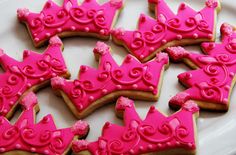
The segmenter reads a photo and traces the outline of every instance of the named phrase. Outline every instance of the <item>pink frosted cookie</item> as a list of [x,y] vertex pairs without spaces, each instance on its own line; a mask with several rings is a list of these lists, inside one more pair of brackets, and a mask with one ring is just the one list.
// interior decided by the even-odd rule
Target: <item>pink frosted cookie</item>
[[200,54],[189,52],[181,47],[173,47],[168,49],[170,56],[173,60],[178,61],[182,60],[188,64],[191,67],[196,70],[183,73],[178,76],[179,81],[188,88],[188,89],[183,92],[179,93],[170,100],[170,106],[175,108],[180,106],[188,100],[195,100],[198,104],[200,108],[205,109],[214,110],[227,111],[229,107],[230,97],[231,91],[235,83],[236,61],[236,32],[233,26],[226,24],[221,25],[222,43],[202,43],[202,49],[207,55]]
[[104,43],[98,42],[94,52],[96,59],[99,60],[99,65],[98,69],[93,68],[86,66],[81,66],[79,74],[79,78],[73,81],[69,81],[59,77],[54,78],[50,81],[54,90],[60,93],[76,117],[81,118],[86,116],[99,107],[114,100],[121,95],[128,96],[136,99],[149,100],[156,101],[160,93],[163,72],[168,66],[168,55],[165,53],[159,53],[156,58],[144,64],[140,63],[136,58],[130,55],[127,55],[124,61],[120,66],[115,62],[110,53],[110,47]]
[[7,118],[11,117],[17,106],[18,102],[22,96],[26,94],[30,91],[35,91],[44,86],[48,84],[49,80],[53,77],[58,76],[69,77],[70,74],[67,70],[62,54],[62,47],[63,45],[61,41],[58,37],[52,37],[50,40],[50,44],[43,54],[40,54],[29,50],[25,50],[23,54],[23,61],[18,61],[10,57],[1,50],[0,51],[0,63],[3,68],[5,72],[0,75],[0,116],[6,116]]
[[96,37],[102,39],[109,39],[110,35],[110,30],[114,25],[119,13],[123,6],[123,0],[108,0],[110,1],[101,5],[96,2],[96,0],[86,0],[81,4],[79,5],[77,0],[64,0],[63,6],[59,6],[52,1],[53,0],[48,0],[43,9],[40,13],[32,13],[27,9],[18,9],[17,14],[18,14],[18,18],[21,22],[25,23],[30,33],[32,39],[35,46],[38,47],[44,44],[51,37],[55,35],[62,37],[66,37],[78,35],[81,36],[89,36]]
[[84,140],[74,141],[72,145],[73,151],[79,155],[135,155],[146,154],[170,155],[192,155],[196,153],[196,119],[198,116],[199,107],[193,101],[189,101],[184,104],[181,110],[170,116],[169,117],[164,115],[160,112],[156,110],[154,106],[151,107],[145,119],[143,120],[139,117],[134,107],[133,101],[123,97],[120,97],[116,104],[116,112],[119,117],[124,117],[124,126],[113,124],[107,122],[104,126],[102,132],[102,136],[99,137],[97,141],[91,143]]
[[86,136],[89,130],[89,126],[86,122],[78,121],[73,127],[69,128],[61,129],[57,129],[54,123],[52,116],[50,115],[45,116],[39,123],[35,124],[36,116],[35,116],[39,109],[37,102],[37,98],[34,93],[30,93],[22,99],[21,103],[22,109],[22,113],[19,117],[15,124],[13,125],[4,117],[0,115],[0,153],[6,154],[29,155],[33,154],[56,155],[64,155],[71,150],[71,144],[73,140],[78,138],[82,138]]
[[189,7],[184,3],[180,5],[177,16],[174,14],[165,2],[164,0],[149,0],[150,10],[155,10],[157,20],[153,18],[143,14],[141,14],[139,20],[137,30],[133,31],[126,31],[121,28],[112,30],[113,41],[119,45],[123,46],[131,53],[139,59],[140,61],[145,62],[149,60],[155,56],[155,54],[163,50],[168,47],[176,45],[186,45],[199,43],[205,41],[215,41],[215,30],[216,18],[217,14],[220,9],[220,3],[216,0],[207,0],[205,8],[198,12],[195,11]]

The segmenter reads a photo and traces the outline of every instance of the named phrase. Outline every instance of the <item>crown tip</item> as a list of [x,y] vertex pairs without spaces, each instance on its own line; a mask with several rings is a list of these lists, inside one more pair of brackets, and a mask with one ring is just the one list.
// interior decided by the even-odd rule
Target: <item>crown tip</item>
[[84,140],[75,140],[77,141],[73,141],[72,144],[72,148],[73,152],[78,153],[82,151],[87,150],[89,143],[88,141]]
[[51,85],[53,89],[57,89],[65,85],[65,79],[61,77],[55,77],[51,79]]
[[93,51],[95,54],[104,55],[104,54],[109,52],[110,47],[106,44],[103,42],[99,42],[101,41],[97,42],[96,46]]
[[131,108],[132,107],[134,103],[133,100],[128,99],[130,98],[123,97],[121,97],[117,100],[115,109],[118,111],[123,110],[127,108]]
[[21,103],[21,104],[25,109],[29,109],[36,105],[38,101],[37,100],[37,96],[32,92],[29,93],[24,97],[23,98],[20,103]]
[[0,49],[0,56],[3,56],[5,54],[3,49]]
[[50,45],[59,45],[59,46],[63,45],[62,41],[61,40],[58,36],[53,36],[52,39],[51,37],[49,41]]
[[29,9],[25,8],[19,8],[21,9],[17,9],[17,15],[18,19],[22,20],[26,18],[29,14]]
[[80,135],[78,136],[82,137],[86,136],[89,130],[89,126],[87,122],[79,120],[80,121],[77,121],[71,129],[72,129],[72,132],[76,135]]
[[186,51],[183,47],[179,46],[175,47],[168,47],[166,50],[167,52],[171,58],[172,59],[175,61],[179,61],[183,58],[187,56],[189,54],[188,51]]

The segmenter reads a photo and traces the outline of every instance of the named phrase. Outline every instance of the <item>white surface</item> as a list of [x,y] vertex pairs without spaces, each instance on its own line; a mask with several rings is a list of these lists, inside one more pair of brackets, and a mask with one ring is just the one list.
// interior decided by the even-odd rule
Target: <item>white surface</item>
[[[236,93],[234,88],[231,100],[230,110],[226,113],[219,113],[201,112],[198,121],[198,138],[199,140],[198,155],[236,155]],[[46,0],[19,0],[0,0],[0,19],[1,23],[0,30],[0,47],[4,49],[6,53],[15,58],[21,61],[23,49],[30,49],[42,52],[45,48],[37,49],[34,48],[25,27],[18,22],[16,18],[16,12],[17,8],[27,7],[34,11],[40,11]],[[63,40],[65,47],[64,53],[63,54],[72,75],[72,79],[76,78],[78,71],[80,65],[87,65],[96,67],[97,64],[94,60],[92,50],[95,46],[97,39],[92,39],[75,37],[73,38],[68,38]],[[185,89],[178,83],[176,76],[180,73],[189,70],[184,64],[171,65],[165,73],[161,95],[159,100],[157,103],[147,102],[140,102],[136,101],[136,107],[142,118],[145,117],[147,111],[150,105],[154,104],[159,109],[169,114],[174,112],[168,108],[168,100],[178,92]],[[37,118],[38,121],[44,116],[49,113],[53,114],[58,127],[70,127],[76,120],[61,98],[56,97],[53,93],[50,87],[49,87],[42,90],[37,93],[39,100],[41,110]],[[114,104],[110,104],[98,110],[85,119],[91,125],[91,130],[87,139],[93,141],[101,134],[101,129],[105,122],[109,121],[113,123],[122,124],[122,120],[117,119],[114,113]],[[126,5],[117,23],[116,27],[123,27],[127,29],[134,29],[136,25],[139,15],[141,12],[149,14],[146,0],[127,0]],[[236,5],[234,0],[224,0],[222,3],[222,10],[219,16],[217,26],[217,37],[219,37],[219,27],[224,22],[228,22],[231,24],[236,25]],[[115,45],[110,41],[107,43],[112,46],[113,51],[113,55],[120,64],[127,53],[124,49]],[[184,0],[188,3],[192,3],[193,8],[198,10],[204,6],[204,0]],[[176,11],[180,0],[167,0],[171,7]],[[199,50],[196,46],[189,48]],[[19,111],[14,118],[15,120],[19,114]],[[57,0],[57,2],[62,3],[62,0]]]

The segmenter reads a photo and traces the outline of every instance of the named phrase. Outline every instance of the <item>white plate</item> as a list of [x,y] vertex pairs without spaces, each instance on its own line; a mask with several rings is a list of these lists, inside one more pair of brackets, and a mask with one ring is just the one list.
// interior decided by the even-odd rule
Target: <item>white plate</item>
[[[201,112],[200,117],[198,120],[198,155],[236,155],[236,149],[236,92],[234,90],[232,95],[230,109],[227,113],[219,113]],[[22,53],[24,49],[31,49],[41,52],[46,48],[36,49],[34,48],[25,27],[18,22],[16,18],[16,12],[17,8],[26,7],[33,11],[40,11],[45,3],[45,0],[36,1],[28,0],[0,0],[0,19],[1,23],[0,30],[0,47],[4,49],[9,55],[19,60],[22,58]],[[88,65],[96,67],[97,64],[94,60],[92,51],[96,43],[97,39],[82,38],[76,37],[64,39],[65,50],[63,54],[72,75],[72,79],[76,78],[80,65]],[[180,73],[189,70],[186,66],[182,64],[172,65],[165,73],[161,95],[159,101],[156,103],[136,101],[136,106],[141,117],[145,117],[147,111],[150,105],[154,104],[158,108],[168,114],[174,113],[168,106],[168,100],[178,92],[185,89],[178,83],[176,76]],[[38,121],[44,116],[49,113],[53,114],[58,127],[70,127],[76,120],[61,98],[56,97],[53,93],[50,87],[48,87],[38,92],[37,97],[38,95],[41,110],[37,118]],[[114,113],[114,104],[110,104],[98,110],[85,119],[91,125],[91,130],[87,139],[92,141],[97,139],[101,133],[101,129],[105,122],[108,121],[122,125],[122,120],[117,119]],[[127,0],[125,7],[117,23],[116,27],[120,26],[129,29],[134,29],[136,25],[139,15],[142,12],[148,14],[147,0]],[[234,0],[224,0],[222,3],[222,10],[218,18],[217,31],[219,38],[219,27],[224,22],[228,22],[231,24],[236,25],[236,4]],[[124,49],[115,45],[110,41],[107,43],[112,46],[114,59],[115,58],[120,64],[127,53]],[[185,0],[188,4],[192,3],[193,9],[201,9],[204,5],[204,0]],[[172,9],[176,10],[181,0],[167,0]],[[19,111],[14,117],[13,122],[19,116]],[[199,47],[191,47],[189,48],[199,50]],[[58,3],[62,3],[62,0],[57,0]]]

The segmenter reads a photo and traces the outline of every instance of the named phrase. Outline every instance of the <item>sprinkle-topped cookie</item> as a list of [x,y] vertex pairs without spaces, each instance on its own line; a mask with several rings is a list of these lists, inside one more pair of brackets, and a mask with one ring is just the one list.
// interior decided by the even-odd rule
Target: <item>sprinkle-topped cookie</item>
[[21,97],[26,94],[31,90],[35,91],[40,88],[46,85],[52,77],[60,76],[68,78],[70,75],[65,64],[62,54],[62,47],[63,45],[61,41],[58,37],[53,37],[50,39],[50,43],[47,49],[42,54],[27,50],[24,51],[23,56],[23,61],[18,61],[10,57],[1,50],[0,51],[0,63],[3,68],[5,72],[0,75],[0,102],[1,100],[0,109],[0,115],[5,116],[8,118],[11,117]]
[[202,44],[202,50],[208,55],[199,54],[187,51],[181,47],[172,47],[167,50],[169,53],[171,58],[176,61],[180,61],[182,60],[188,64],[188,65],[196,70],[186,72],[179,75],[178,74],[178,78],[181,83],[188,88],[188,89],[183,92],[179,93],[170,100],[170,107],[178,107],[188,100],[195,100],[202,109],[214,110],[227,111],[229,107],[231,91],[235,83],[236,61],[235,62],[236,54],[236,32],[234,27],[226,23],[221,26],[222,43],[218,43],[208,42]]
[[58,77],[52,79],[51,83],[54,90],[59,91],[62,96],[73,112],[78,118],[84,117],[99,107],[114,100],[121,95],[132,97],[137,99],[148,100],[156,101],[160,93],[163,72],[168,66],[169,59],[167,53],[161,53],[157,54],[155,59],[143,64],[134,57],[130,55],[128,55],[120,66],[115,62],[110,53],[110,47],[104,43],[98,42],[94,52],[96,59],[99,60],[99,65],[98,69],[93,68],[86,66],[81,66],[79,74],[79,78],[73,81],[66,80],[62,78]]
[[110,30],[113,26],[117,18],[117,17],[123,6],[123,0],[108,0],[110,1],[101,5],[95,0],[84,0],[83,4],[78,4],[78,0],[64,0],[63,6],[59,6],[52,1],[53,0],[48,0],[45,5],[43,9],[40,13],[33,13],[26,9],[18,9],[17,14],[20,21],[26,24],[27,27],[35,46],[38,47],[44,43],[49,40],[49,38],[55,35],[62,37],[66,37],[78,35],[81,36],[91,36],[103,39],[109,39],[110,35]]
[[191,155],[196,153],[196,126],[195,120],[198,116],[199,107],[194,102],[190,101],[186,102],[180,110],[174,114],[168,117],[164,115],[152,106],[144,120],[141,119],[135,110],[133,101],[123,97],[120,97],[116,104],[116,111],[117,115],[124,118],[124,126],[113,124],[108,122],[103,126],[102,134],[97,141],[93,142],[89,142],[84,140],[74,141],[72,147],[74,152],[80,155],[114,155],[118,154],[129,155],[136,155],[152,153],[156,153],[161,155],[165,155],[169,153],[174,152],[171,154],[187,154]]
[[150,10],[155,10],[156,19],[143,14],[141,14],[139,20],[137,30],[133,31],[127,31],[120,28],[112,30],[112,35],[114,42],[125,47],[128,51],[138,58],[140,61],[145,62],[149,60],[154,57],[156,53],[160,52],[166,48],[171,46],[178,45],[186,45],[198,43],[205,41],[215,41],[215,31],[216,17],[217,13],[220,9],[220,3],[216,0],[207,0],[205,8],[197,12],[190,8],[187,4],[183,3],[179,6],[178,13],[177,15],[173,13],[164,0],[149,0]]
[[37,102],[37,97],[33,93],[29,93],[27,96],[22,99],[21,104],[23,112],[22,113],[14,125],[9,122],[5,117],[1,116],[0,117],[0,153],[19,154],[30,154],[59,155],[64,155],[69,152],[71,145],[72,141],[76,138],[81,138],[86,136],[89,130],[89,127],[87,123],[82,121],[78,121],[74,126],[70,128],[60,129],[56,129],[52,116],[50,115],[45,116],[39,123],[35,124],[35,116],[39,109]]

